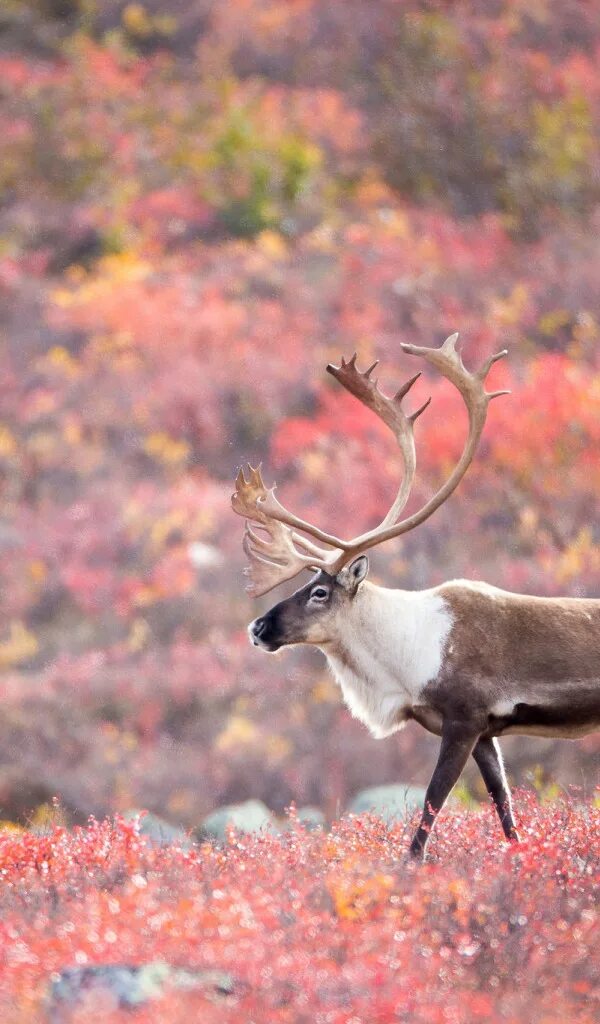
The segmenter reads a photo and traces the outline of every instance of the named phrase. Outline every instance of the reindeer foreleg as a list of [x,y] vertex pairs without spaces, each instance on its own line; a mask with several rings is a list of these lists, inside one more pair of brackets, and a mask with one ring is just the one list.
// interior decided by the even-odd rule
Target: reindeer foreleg
[[442,729],[442,740],[437,763],[426,793],[424,808],[420,824],[410,846],[410,855],[418,859],[423,859],[428,838],[438,813],[442,808],[451,790],[458,780],[462,771],[478,740],[480,730],[475,731],[471,724],[460,721],[445,720]]

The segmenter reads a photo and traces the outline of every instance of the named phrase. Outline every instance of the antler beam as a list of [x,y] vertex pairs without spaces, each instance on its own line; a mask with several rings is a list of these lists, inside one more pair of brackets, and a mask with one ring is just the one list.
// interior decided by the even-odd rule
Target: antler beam
[[508,354],[505,349],[488,358],[481,368],[471,373],[467,370],[456,347],[459,336],[457,332],[448,338],[439,349],[418,346],[401,342],[401,347],[406,353],[419,356],[438,369],[459,391],[465,403],[469,418],[469,431],[461,457],[450,477],[429,501],[417,512],[410,517],[384,529],[380,526],[353,540],[350,557],[354,557],[357,552],[367,550],[373,546],[409,531],[422,523],[447,500],[463,478],[473,458],[485,424],[489,402],[494,398],[511,393],[507,390],[487,392],[484,386],[485,380],[493,364]]
[[[263,594],[307,568],[319,568],[333,574],[363,551],[409,531],[424,522],[453,492],[465,474],[472,460],[484,427],[489,402],[508,391],[486,392],[484,384],[488,373],[495,362],[508,353],[504,350],[488,358],[482,367],[472,373],[466,369],[456,348],[458,334],[453,334],[437,349],[402,343],[404,352],[422,358],[441,372],[459,391],[468,410],[469,432],[461,457],[450,477],[425,505],[411,516],[399,522],[398,518],[408,499],[416,471],[416,455],[413,431],[415,421],[429,404],[430,399],[409,416],[404,413],[401,402],[420,375],[416,374],[401,387],[391,399],[385,396],[371,376],[377,362],[362,374],[356,369],[356,353],[347,363],[343,358],[339,367],[328,365],[327,369],[344,387],[377,415],[392,431],[398,443],[404,467],[402,482],[392,506],[378,527],[351,540],[344,540],[327,533],[287,511],[275,496],[275,487],[265,488],[260,469],[249,468],[249,478],[240,469],[232,502],[234,511],[257,524],[260,534],[247,523],[243,545],[250,564],[246,571],[250,578],[249,591],[254,597]],[[320,548],[295,531],[300,531],[329,546],[332,550]]]

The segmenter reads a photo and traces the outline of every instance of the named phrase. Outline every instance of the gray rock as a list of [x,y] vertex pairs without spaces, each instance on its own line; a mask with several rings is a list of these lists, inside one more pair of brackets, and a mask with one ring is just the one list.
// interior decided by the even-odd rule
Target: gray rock
[[218,808],[205,818],[198,832],[200,837],[214,839],[218,841],[225,841],[227,837],[227,830],[230,825],[241,832],[250,833],[266,830],[274,832],[279,831],[276,819],[262,801],[253,799],[239,804],[226,805]]
[[324,813],[317,807],[308,805],[297,809],[297,815],[298,821],[302,823],[305,828],[309,831],[325,830],[326,826],[326,821]]
[[47,1018],[50,1024],[59,1024],[72,1009],[84,1001],[93,1001],[95,995],[102,1000],[102,1006],[113,1003],[115,1008],[131,1010],[141,1007],[159,997],[168,989],[186,990],[203,989],[208,997],[216,1001],[235,993],[235,979],[229,973],[213,970],[199,971],[173,967],[161,960],[140,966],[112,965],[66,968],[53,980],[47,999]]
[[348,808],[351,813],[356,814],[369,813],[379,816],[388,824],[404,820],[417,808],[422,808],[425,796],[425,788],[400,783],[398,784],[377,786],[368,788],[361,791],[354,797]]
[[161,846],[177,845],[186,850],[194,846],[188,834],[182,829],[151,813],[134,810],[124,812],[123,817],[128,820],[139,819],[139,828],[140,834],[148,839],[152,845]]

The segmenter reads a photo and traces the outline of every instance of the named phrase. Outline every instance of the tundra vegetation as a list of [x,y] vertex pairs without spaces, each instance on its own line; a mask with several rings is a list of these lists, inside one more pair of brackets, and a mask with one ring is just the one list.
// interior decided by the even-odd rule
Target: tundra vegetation
[[[269,460],[285,504],[347,536],[379,522],[398,485],[393,440],[380,424],[314,370],[357,348],[362,366],[380,358],[404,380],[400,342],[432,345],[459,328],[475,366],[506,346],[511,360],[493,368],[490,385],[513,393],[491,407],[480,457],[454,497],[430,522],[372,562],[372,578],[389,586],[424,587],[455,577],[482,578],[509,590],[594,597],[600,593],[598,498],[600,491],[600,149],[600,30],[594,4],[469,1],[462,3],[179,0],[175,3],[67,0],[5,0],[0,15],[0,809],[5,821],[45,826],[58,794],[65,826],[140,806],[190,828],[215,806],[257,796],[280,815],[290,802],[317,804],[331,821],[362,785],[426,780],[434,749],[417,729],[376,743],[350,718],[321,662],[311,657],[260,659],[247,643],[239,532],[229,513],[230,479],[243,461]],[[388,1020],[393,1010],[344,1003],[340,991],[389,992],[381,977],[403,979],[399,1020],[526,1020],[525,970],[543,1019],[595,1019],[590,894],[597,868],[594,796],[599,738],[569,744],[514,739],[504,745],[509,774],[522,783],[533,769],[542,798],[550,797],[547,776],[578,787],[587,809],[515,802],[525,846],[515,854],[497,847],[496,828],[455,810],[442,815],[430,865],[418,879],[392,864],[403,837],[372,824],[336,826],[335,838],[272,839],[215,854],[123,851],[129,826],[95,826],[78,834],[5,833],[1,838],[11,962],[2,975],[3,1020],[37,1019],[42,978],[73,964],[165,959],[229,970],[273,998],[272,1019]],[[418,508],[446,477],[465,434],[459,398],[434,377],[415,384],[415,407],[431,393],[435,414],[417,424],[420,462],[413,500]],[[246,880],[269,868],[268,906],[276,907],[272,879],[306,878],[297,900],[312,922],[288,920],[299,908],[281,907],[261,935],[295,927],[290,964],[276,967],[248,924],[244,908],[268,890]],[[182,933],[206,936],[210,923],[193,909],[220,870],[232,934],[174,949]],[[338,869],[350,893],[375,890],[373,918],[340,916],[323,874]],[[117,865],[110,885],[100,869],[84,877],[85,854]],[[307,1002],[282,984],[303,964]],[[321,976],[307,966],[318,948],[330,952]],[[265,957],[251,977],[251,947]],[[111,897],[121,908],[104,927]],[[485,796],[472,775],[472,797]],[[559,843],[557,823],[570,823]]]
[[[430,840],[439,859],[419,868],[398,861],[398,849],[407,844],[410,832],[373,818],[346,818],[327,832],[306,832],[297,824],[280,836],[232,836],[226,847],[149,847],[131,822],[109,821],[69,831],[59,827],[45,835],[0,836],[0,933],[4,954],[0,968],[0,1013],[7,1024],[155,1024],[271,1022],[275,1024],[392,1024],[550,1024],[559,1020],[597,1024],[600,981],[597,955],[600,817],[598,810],[585,811],[567,802],[540,803],[525,793],[518,796],[523,844],[499,847],[492,809],[449,812]],[[109,967],[122,964],[117,988]],[[136,987],[122,984],[138,967]]]

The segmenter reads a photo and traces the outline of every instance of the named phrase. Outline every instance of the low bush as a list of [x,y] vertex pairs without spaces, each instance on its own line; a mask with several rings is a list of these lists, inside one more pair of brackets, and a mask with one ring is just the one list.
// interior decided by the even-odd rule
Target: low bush
[[75,992],[61,1004],[59,1021],[77,1024],[160,1021],[169,1024],[196,1019],[208,1024],[247,1024],[264,1021],[315,1024],[474,1024],[537,1024],[560,1020],[591,1024],[598,1020],[600,981],[597,955],[600,811],[570,801],[542,804],[523,792],[516,799],[523,842],[510,848],[500,841],[492,810],[444,813],[432,839],[429,863],[419,867],[404,860],[409,838],[402,826],[386,827],[379,819],[349,817],[335,824],[329,833],[305,832],[291,813],[291,829],[279,836],[242,837],[232,832],[225,847],[148,847],[131,822],[105,820],[71,832],[58,827],[46,835],[4,832],[0,837],[0,946],[0,1015],[5,1024],[38,1024],[42,1011],[52,1017],[51,988],[67,977],[73,989],[73,969],[103,965],[139,966],[163,961],[185,978],[213,970],[228,985],[157,990],[133,1012],[110,1009],[101,991]]

